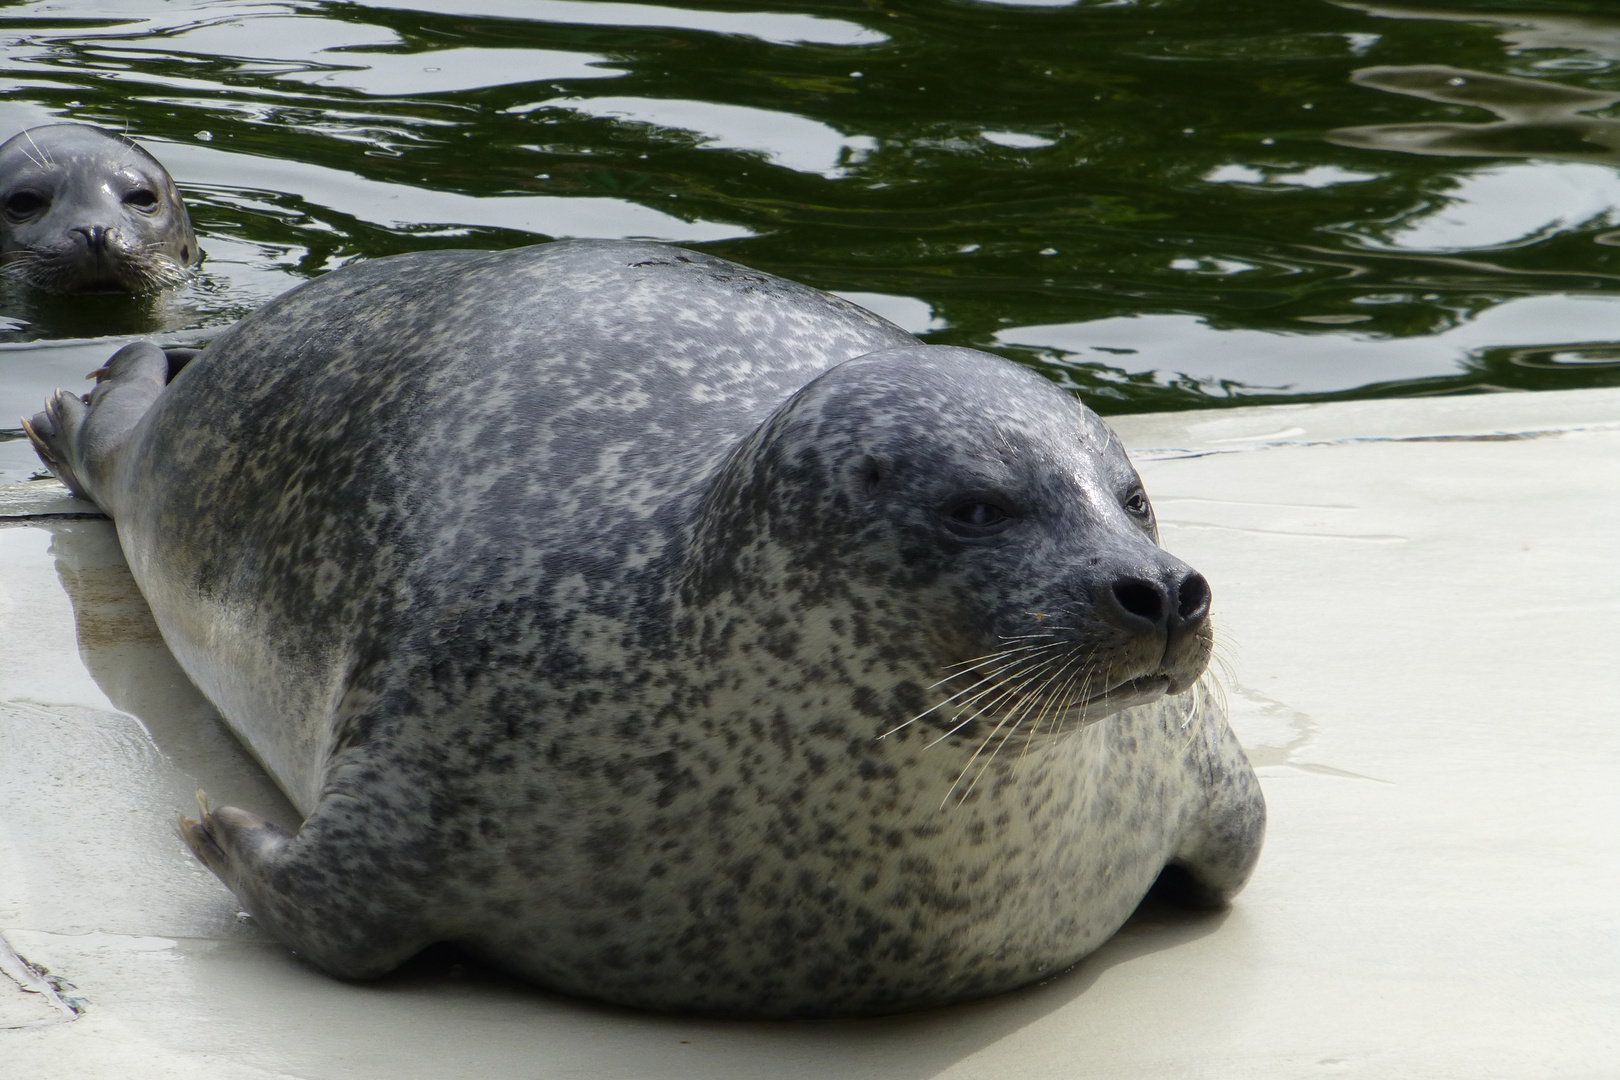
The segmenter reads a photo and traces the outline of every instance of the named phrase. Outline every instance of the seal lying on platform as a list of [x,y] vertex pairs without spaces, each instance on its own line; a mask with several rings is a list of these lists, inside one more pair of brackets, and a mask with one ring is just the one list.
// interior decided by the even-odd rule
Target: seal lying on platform
[[186,209],[169,174],[155,158],[126,137],[89,125],[66,123],[33,127],[0,144],[0,274],[42,289],[67,293],[98,291],[149,292],[184,281],[201,256]]
[[176,657],[307,817],[296,837],[242,809],[222,807],[183,827],[187,842],[270,932],[329,973],[375,977],[434,941],[457,940],[544,986],[625,1004],[757,1016],[847,1015],[916,1008],[1004,991],[1063,970],[1113,934],[1168,863],[1205,903],[1241,889],[1259,853],[1265,811],[1256,780],[1218,707],[1198,686],[1212,641],[1205,579],[1158,547],[1152,510],[1119,442],[1097,417],[1039,375],[986,353],[928,345],[837,297],[709,257],[655,244],[587,240],[501,252],[429,252],[350,266],[285,295],[229,330],[174,378],[156,346],[133,344],[113,358],[88,401],[60,392],[30,428],[49,467],[113,516],[132,569]]

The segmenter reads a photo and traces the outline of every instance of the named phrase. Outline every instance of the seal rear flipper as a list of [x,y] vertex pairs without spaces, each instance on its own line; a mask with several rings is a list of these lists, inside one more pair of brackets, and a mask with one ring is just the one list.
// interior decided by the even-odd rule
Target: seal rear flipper
[[85,399],[60,389],[47,400],[45,410],[24,421],[24,429],[45,466],[74,492],[116,516],[116,508],[109,504],[112,478],[120,455],[134,429],[169,381],[171,360],[163,350],[149,342],[135,342],[118,351],[95,375],[98,384]]
[[368,840],[347,821],[358,809],[332,805],[356,800],[329,797],[294,835],[248,811],[228,806],[210,810],[200,791],[201,819],[180,819],[178,831],[189,848],[235,895],[249,914],[274,936],[318,968],[343,979],[368,979],[382,976],[438,939],[420,916],[421,900],[404,882],[412,880],[386,846]]
[[30,418],[21,418],[22,428],[44,466],[78,497],[94,501],[87,488],[74,469],[76,434],[82,427],[87,406],[80,398],[59,389],[47,400],[45,409]]

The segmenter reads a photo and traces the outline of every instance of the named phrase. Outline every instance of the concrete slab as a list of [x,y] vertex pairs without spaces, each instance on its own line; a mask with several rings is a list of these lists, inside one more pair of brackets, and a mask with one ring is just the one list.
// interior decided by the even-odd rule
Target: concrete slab
[[344,985],[314,973],[263,937],[169,831],[195,789],[292,820],[292,813],[173,664],[126,572],[109,524],[46,483],[0,492],[0,621],[0,934],[0,1064],[0,1076],[149,1077],[885,1077],[1580,1077],[1610,1075],[1620,1049],[1620,731],[1612,691],[1620,632],[1620,390],[1298,406],[1117,418],[1162,516],[1165,542],[1213,581],[1232,714],[1271,800],[1271,834],[1255,880],[1229,911],[1201,916],[1149,905],[1096,955],[1046,984],[975,1005],[873,1022],[745,1024],[637,1014],[548,995],[435,953],[377,985]]

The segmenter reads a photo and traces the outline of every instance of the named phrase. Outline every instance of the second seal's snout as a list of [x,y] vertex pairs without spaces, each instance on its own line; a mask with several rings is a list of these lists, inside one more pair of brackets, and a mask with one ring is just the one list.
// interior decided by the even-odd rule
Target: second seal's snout
[[108,228],[101,225],[77,226],[72,230],[84,236],[87,249],[92,253],[100,254],[106,249],[108,241]]

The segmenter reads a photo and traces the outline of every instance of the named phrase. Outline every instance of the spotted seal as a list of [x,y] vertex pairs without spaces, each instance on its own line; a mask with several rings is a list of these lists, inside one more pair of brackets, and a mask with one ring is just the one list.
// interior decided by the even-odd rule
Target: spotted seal
[[1158,545],[1153,511],[1119,442],[1099,418],[1038,374],[984,352],[928,345],[840,298],[698,253],[648,243],[577,240],[497,253],[433,251],[350,266],[290,292],[230,329],[174,377],[156,346],[135,343],[114,356],[88,400],[60,392],[29,428],[49,467],[112,515],[133,572],[174,655],[306,816],[296,836],[240,808],[220,807],[182,825],[186,841],[264,927],[315,965],[341,977],[376,977],[433,941],[458,941],[545,987],[630,1005],[751,1016],[855,1016],[987,996],[1061,971],[1105,941],[1169,865],[1194,900],[1219,904],[1243,886],[1257,858],[1265,819],[1259,786],[1215,699],[1199,690],[1211,644],[1208,584]]
[[66,122],[29,128],[0,145],[0,276],[49,291],[71,293],[101,291],[148,292],[183,282],[202,256],[187,211],[167,170],[144,149],[122,135],[89,125]]

